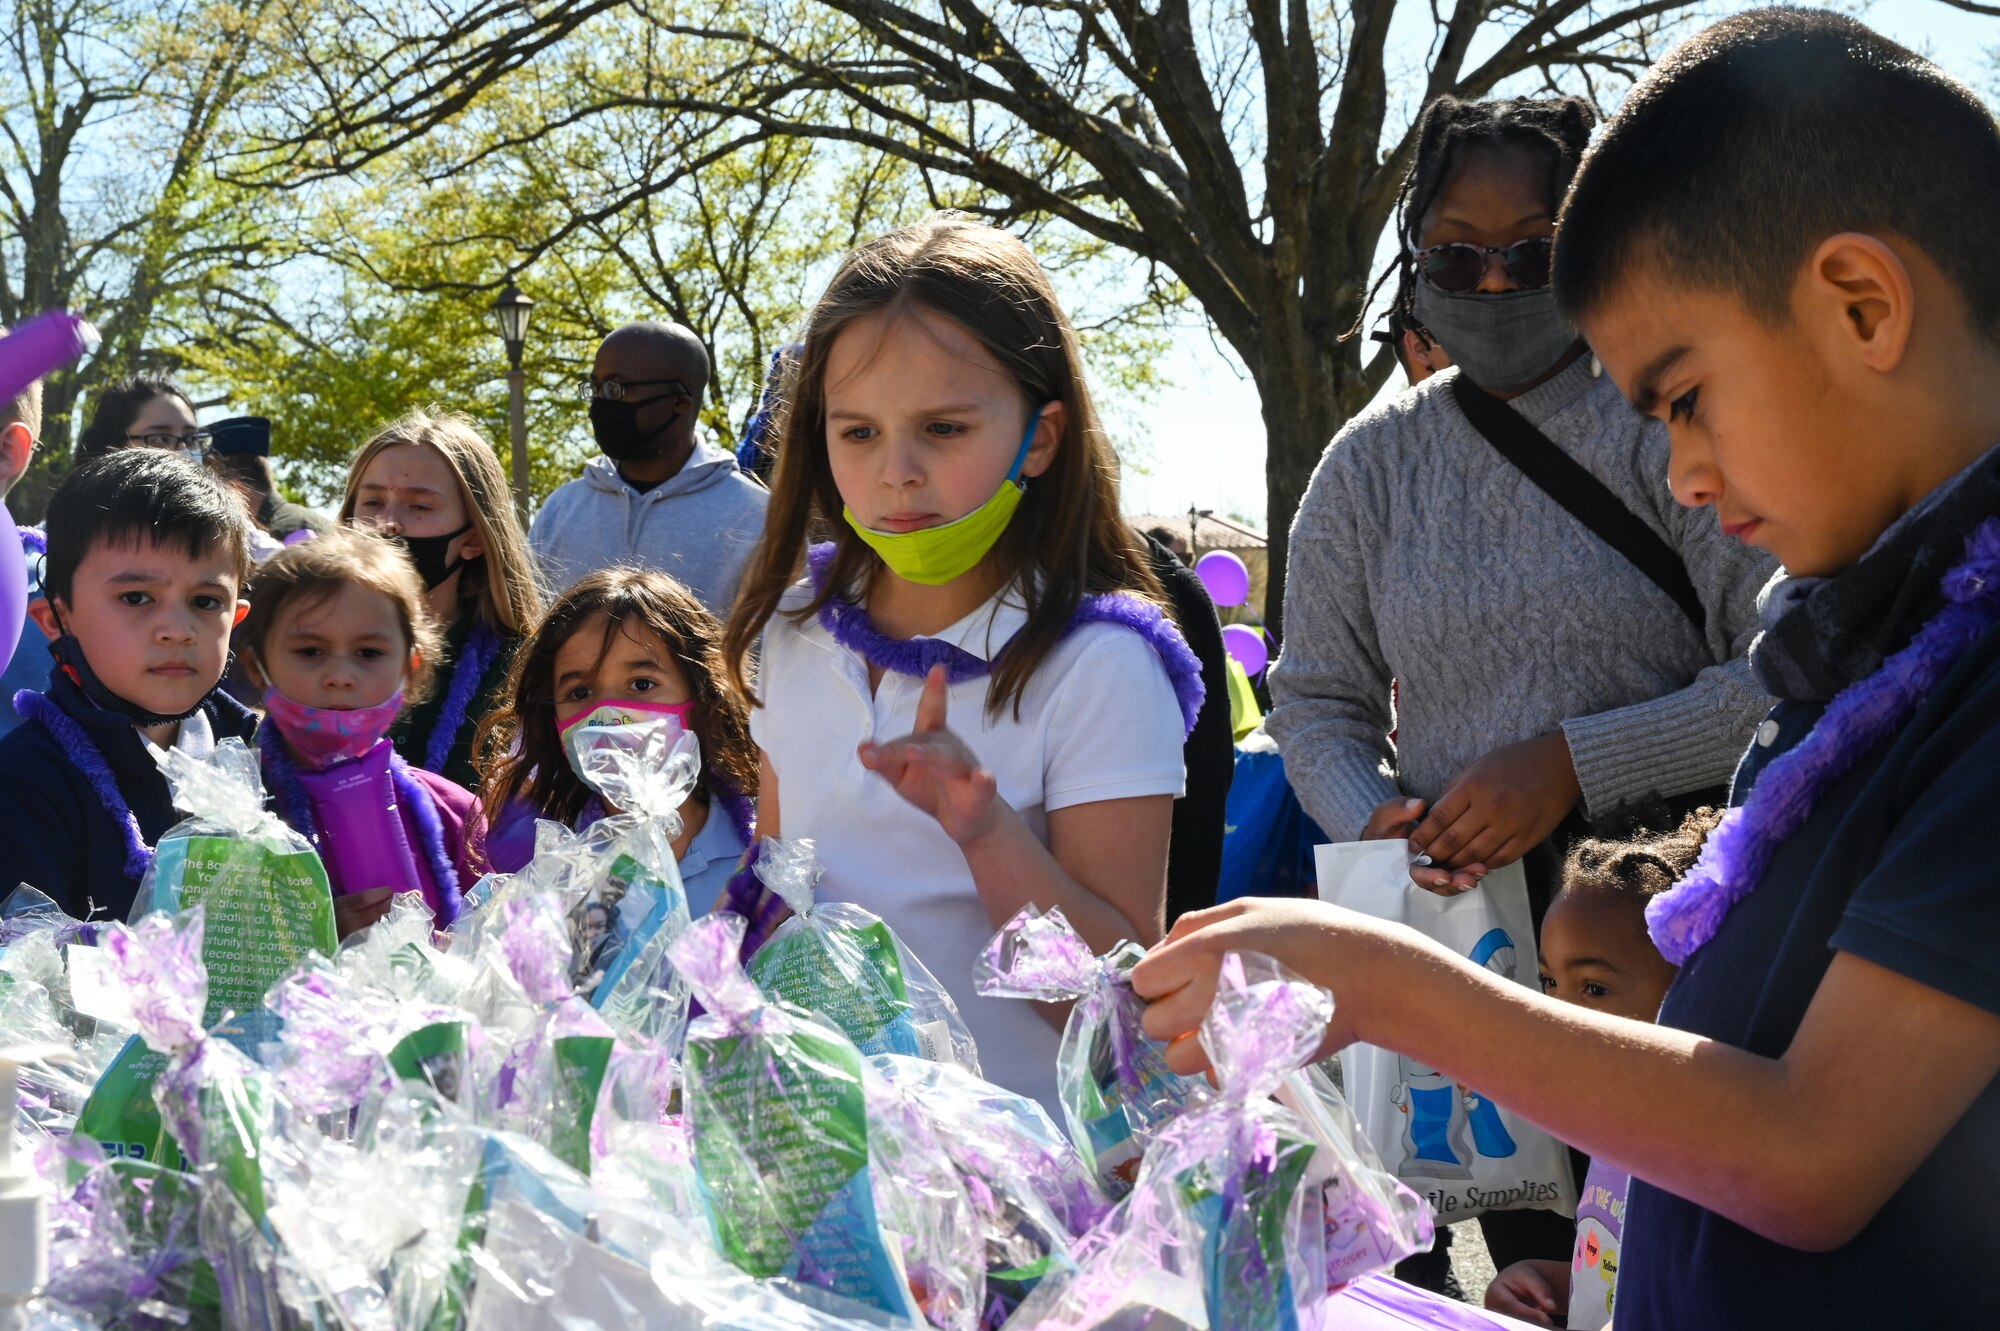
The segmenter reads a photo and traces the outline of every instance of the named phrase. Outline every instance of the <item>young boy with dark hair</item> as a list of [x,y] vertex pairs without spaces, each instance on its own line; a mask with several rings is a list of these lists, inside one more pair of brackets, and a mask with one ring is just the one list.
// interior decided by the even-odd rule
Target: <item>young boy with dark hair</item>
[[[1681,45],[1635,88],[1576,176],[1558,228],[1557,295],[1625,394],[1671,426],[1671,487],[1684,504],[1714,507],[1725,530],[1778,555],[1790,576],[1768,595],[1767,630],[1751,654],[1760,682],[1780,700],[1737,773],[1731,809],[1686,880],[1648,906],[1650,933],[1679,971],[1655,1026],[1555,1002],[1472,967],[1414,932],[1312,903],[1243,902],[1187,918],[1132,974],[1154,1035],[1184,1036],[1202,1019],[1225,950],[1266,951],[1334,990],[1331,1040],[1383,1044],[1453,1075],[1633,1178],[1616,1297],[1619,1329],[2000,1325],[2000,1228],[1988,1216],[2000,1172],[2000,900],[1977,833],[2000,802],[2000,269],[1988,252],[2000,229],[2000,129],[1973,93],[1851,19],[1825,11],[1760,10],[1733,17]],[[1184,1071],[1203,1061],[1195,1041],[1181,1040],[1169,1060]]]
[[74,916],[126,917],[158,839],[178,820],[154,754],[174,746],[201,755],[225,737],[248,738],[256,718],[216,688],[227,662],[230,630],[248,608],[238,595],[248,568],[247,521],[238,499],[204,467],[163,449],[124,449],[85,464],[65,479],[48,506],[44,598],[29,607],[55,658],[46,693],[23,692],[13,701],[24,722],[0,742],[0,859],[7,885],[28,882]]

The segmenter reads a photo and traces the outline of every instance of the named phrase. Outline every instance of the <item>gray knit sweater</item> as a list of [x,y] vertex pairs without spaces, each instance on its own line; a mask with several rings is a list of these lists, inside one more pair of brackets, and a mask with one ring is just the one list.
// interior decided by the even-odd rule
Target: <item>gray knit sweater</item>
[[[1334,840],[1355,839],[1375,806],[1401,793],[1434,800],[1466,766],[1493,748],[1562,729],[1593,819],[1650,796],[1671,796],[1726,782],[1771,702],[1752,680],[1744,654],[1757,629],[1756,596],[1775,571],[1772,558],[1722,535],[1713,512],[1683,508],[1669,495],[1667,431],[1631,410],[1609,377],[1594,378],[1588,357],[1510,404],[1603,482],[1680,553],[1707,609],[1706,642],[1668,596],[1510,465],[1467,421],[1449,391],[1449,371],[1351,421],[1323,455],[1292,528],[1283,653],[1272,670],[1270,726],[1301,804]],[[1392,717],[1391,680],[1396,680],[1401,705]]]

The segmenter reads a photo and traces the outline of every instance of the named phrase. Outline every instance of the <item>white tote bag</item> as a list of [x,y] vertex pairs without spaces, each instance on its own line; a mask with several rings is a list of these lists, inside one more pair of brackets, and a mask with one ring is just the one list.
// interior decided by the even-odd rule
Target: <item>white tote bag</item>
[[[1548,1209],[1574,1215],[1577,1197],[1567,1149],[1548,1134],[1451,1077],[1387,1049],[1356,1043],[1340,1053],[1345,1093],[1389,1171],[1430,1201],[1440,1224],[1455,1223],[1489,1210]],[[1320,899],[1370,916],[1405,923],[1510,980],[1539,989],[1538,959],[1523,871],[1518,863],[1488,875],[1480,887],[1448,898],[1428,891],[1410,881],[1411,856],[1403,840],[1378,840],[1318,846],[1315,852]]]

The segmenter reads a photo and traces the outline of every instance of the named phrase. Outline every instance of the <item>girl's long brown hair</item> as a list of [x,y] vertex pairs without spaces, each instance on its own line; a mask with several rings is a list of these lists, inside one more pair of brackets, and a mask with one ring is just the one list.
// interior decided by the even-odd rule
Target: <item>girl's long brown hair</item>
[[489,821],[497,819],[504,806],[517,795],[540,816],[571,824],[594,794],[570,768],[557,728],[554,685],[557,654],[570,639],[603,617],[597,660],[601,661],[624,626],[653,632],[664,642],[689,687],[694,703],[691,728],[700,744],[703,771],[694,796],[709,803],[711,773],[750,798],[757,794],[760,755],[750,735],[747,703],[731,683],[720,656],[721,624],[684,586],[662,573],[616,566],[588,575],[563,594],[515,652],[503,696],[506,701],[482,723],[474,743]]
[[538,618],[543,600],[531,554],[516,513],[506,475],[492,447],[465,416],[414,409],[380,429],[353,458],[338,521],[352,526],[360,482],[369,464],[383,449],[402,444],[427,445],[440,452],[459,482],[461,500],[481,542],[482,557],[461,566],[458,585],[460,605],[481,617],[492,630],[508,638],[525,634]]
[[750,560],[725,636],[724,651],[731,679],[748,695],[746,660],[801,569],[807,540],[814,535],[833,538],[837,547],[825,584],[793,617],[801,621],[815,614],[832,594],[868,586],[882,561],[841,522],[842,501],[831,472],[826,434],[825,372],[831,346],[859,318],[913,304],[953,320],[973,335],[1011,374],[1031,410],[1060,399],[1067,406],[1067,423],[1051,464],[1029,487],[995,550],[1027,606],[1027,623],[996,661],[988,696],[988,713],[1019,704],[1029,680],[1060,641],[1081,598],[1090,593],[1127,590],[1160,602],[1161,589],[1119,508],[1115,458],[1090,398],[1078,341],[1044,272],[1024,243],[1005,231],[942,214],[880,237],[848,253],[810,316],[800,355],[776,425],[777,461],[763,539]]

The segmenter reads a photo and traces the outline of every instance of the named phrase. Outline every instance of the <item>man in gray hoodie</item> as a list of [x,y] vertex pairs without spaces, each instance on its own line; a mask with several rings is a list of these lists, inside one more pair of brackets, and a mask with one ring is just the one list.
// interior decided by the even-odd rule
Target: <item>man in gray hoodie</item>
[[659,570],[684,583],[713,613],[726,618],[751,550],[761,536],[768,491],[738,469],[734,456],[696,438],[697,413],[711,371],[707,352],[694,332],[672,323],[639,322],[615,330],[600,344],[586,389],[594,438],[603,456],[589,460],[582,476],[554,490],[534,519],[529,538],[551,587],[559,592],[598,569],[625,563]]

